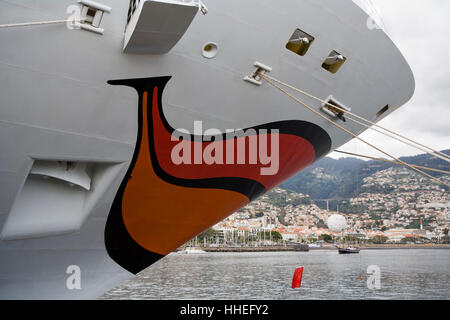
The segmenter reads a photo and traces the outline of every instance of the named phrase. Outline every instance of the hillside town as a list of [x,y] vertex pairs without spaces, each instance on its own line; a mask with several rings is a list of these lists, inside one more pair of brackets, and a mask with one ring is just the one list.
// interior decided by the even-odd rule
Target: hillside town
[[[450,195],[444,188],[428,179],[416,174],[405,168],[393,167],[374,174],[364,179],[358,196],[350,199],[341,199],[337,208],[330,210],[312,199],[307,195],[277,188],[237,212],[214,226],[213,230],[222,233],[224,239],[235,239],[238,235],[243,236],[261,233],[265,234],[275,232],[279,233],[284,241],[308,243],[316,243],[328,235],[333,239],[351,238],[359,242],[388,243],[439,243],[444,239],[448,239],[448,231],[450,227]],[[327,221],[330,216],[338,213],[344,216],[347,222],[347,228],[342,232],[336,233],[329,230],[327,226]]]

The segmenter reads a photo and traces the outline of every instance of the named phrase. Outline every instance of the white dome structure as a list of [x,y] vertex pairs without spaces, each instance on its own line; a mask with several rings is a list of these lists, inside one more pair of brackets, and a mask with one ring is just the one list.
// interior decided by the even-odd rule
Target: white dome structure
[[339,232],[343,230],[347,227],[347,223],[345,217],[341,215],[335,214],[330,216],[327,222],[329,230],[335,232]]

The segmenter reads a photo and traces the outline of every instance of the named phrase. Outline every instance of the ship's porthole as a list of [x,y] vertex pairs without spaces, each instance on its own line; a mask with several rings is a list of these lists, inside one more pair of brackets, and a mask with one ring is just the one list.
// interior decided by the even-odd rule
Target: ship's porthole
[[299,29],[296,29],[287,43],[286,46],[287,49],[301,56],[303,56],[306,54],[315,38],[307,33]]
[[215,57],[218,53],[218,47],[216,43],[214,43],[210,42],[212,43],[207,43],[203,45],[202,54],[205,58],[211,59]]
[[322,69],[323,68],[333,74],[337,73],[344,63],[346,62],[347,58],[339,53],[337,51],[333,50],[326,59],[322,65]]
[[376,117],[377,115],[377,118],[381,117],[383,114],[389,110],[389,105],[386,105],[386,106],[381,109],[381,110],[377,112]]

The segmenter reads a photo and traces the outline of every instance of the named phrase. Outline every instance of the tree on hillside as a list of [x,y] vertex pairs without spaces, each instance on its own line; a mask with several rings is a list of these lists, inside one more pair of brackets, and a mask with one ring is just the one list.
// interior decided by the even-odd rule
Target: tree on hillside
[[216,238],[221,236],[221,232],[213,229],[211,228],[198,235],[197,238],[199,242],[203,242],[205,238],[207,240],[205,241],[210,241]]
[[375,236],[372,240],[373,243],[376,244],[382,244],[384,243],[389,239],[385,236]]
[[319,236],[319,240],[322,240],[328,243],[331,243],[333,240],[331,235],[327,234],[323,234]]
[[259,232],[258,235],[260,239],[264,239],[269,240],[271,236],[272,241],[275,241],[282,240],[282,236],[279,232],[275,231],[267,231],[263,232]]

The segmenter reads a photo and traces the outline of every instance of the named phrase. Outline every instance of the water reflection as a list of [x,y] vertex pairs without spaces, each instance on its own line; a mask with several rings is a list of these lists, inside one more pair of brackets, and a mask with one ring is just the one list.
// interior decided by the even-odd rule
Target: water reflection
[[[340,255],[335,251],[319,250],[307,252],[253,253],[211,253],[196,255],[171,254],[137,276],[105,295],[103,299],[285,299],[295,300],[316,299],[450,299],[450,250],[362,250],[360,254],[352,255]],[[378,265],[381,270],[381,290],[368,290],[366,282],[368,277],[366,270],[369,265]],[[301,289],[290,290],[290,284],[295,267],[305,265]]]

